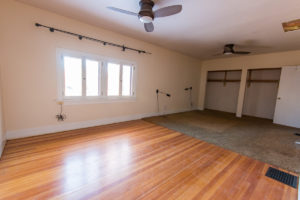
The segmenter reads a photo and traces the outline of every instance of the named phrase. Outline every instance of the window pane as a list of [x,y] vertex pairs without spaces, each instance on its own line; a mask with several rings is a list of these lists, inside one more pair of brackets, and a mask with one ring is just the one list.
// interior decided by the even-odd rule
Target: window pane
[[132,83],[131,85],[132,81],[131,82],[132,78],[132,67],[127,65],[125,65],[123,66],[122,81],[122,96],[131,96],[132,94],[131,95],[132,87]]
[[98,79],[99,73],[99,64],[97,61],[87,60],[86,61],[86,95],[89,96],[98,96],[99,92],[98,93],[99,89]]
[[110,96],[119,96],[119,92],[120,74],[120,65],[118,64],[108,63],[107,71],[108,73],[108,78],[107,76],[108,82],[107,95]]
[[64,57],[64,65],[65,85],[65,96],[82,96],[82,61],[80,58],[68,57]]

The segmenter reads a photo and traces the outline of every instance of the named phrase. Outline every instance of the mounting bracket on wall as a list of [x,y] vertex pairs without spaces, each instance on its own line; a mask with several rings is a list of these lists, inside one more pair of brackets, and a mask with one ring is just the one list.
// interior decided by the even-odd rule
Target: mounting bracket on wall
[[192,95],[192,87],[189,87],[184,89],[185,91],[189,91],[190,104],[191,108],[193,108]]
[[161,91],[158,89],[156,90],[157,100],[157,109],[159,114],[160,111],[159,107],[160,109],[159,102],[159,94],[167,95],[165,96],[171,98],[171,94]]
[[60,101],[56,104],[60,105],[60,113],[56,115],[56,117],[57,121],[64,121],[66,118],[66,114],[63,114],[63,101]]

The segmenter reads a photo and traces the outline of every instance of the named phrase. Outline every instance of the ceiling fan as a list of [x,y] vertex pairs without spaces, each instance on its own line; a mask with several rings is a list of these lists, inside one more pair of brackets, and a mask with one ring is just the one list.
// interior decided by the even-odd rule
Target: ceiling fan
[[155,18],[165,17],[177,14],[181,12],[182,10],[182,5],[174,5],[161,8],[153,12],[153,8],[155,4],[152,0],[141,0],[139,3],[140,9],[139,13],[137,13],[117,8],[113,7],[107,7],[108,9],[125,14],[126,14],[138,17],[141,22],[144,23],[144,27],[147,33],[148,32],[153,32],[154,30],[154,26],[152,22],[153,22]]
[[235,44],[226,44],[224,47],[223,53],[221,54],[217,54],[220,55],[246,55],[251,53],[252,52],[242,51],[236,51],[234,50]]

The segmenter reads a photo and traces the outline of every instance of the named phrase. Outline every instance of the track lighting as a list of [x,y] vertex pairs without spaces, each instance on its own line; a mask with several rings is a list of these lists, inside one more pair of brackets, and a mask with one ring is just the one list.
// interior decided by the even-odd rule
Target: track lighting
[[147,52],[143,50],[133,48],[118,44],[101,40],[94,38],[93,38],[86,36],[71,32],[55,28],[44,25],[37,23],[35,23],[35,26],[38,27],[42,27],[48,29],[49,29],[50,32],[58,32],[66,34],[77,37],[80,40],[84,39],[96,42],[101,43],[105,46],[107,45],[115,47],[121,48],[122,52],[123,51],[129,50],[137,52],[140,54],[142,53],[145,54],[152,54],[149,52]]

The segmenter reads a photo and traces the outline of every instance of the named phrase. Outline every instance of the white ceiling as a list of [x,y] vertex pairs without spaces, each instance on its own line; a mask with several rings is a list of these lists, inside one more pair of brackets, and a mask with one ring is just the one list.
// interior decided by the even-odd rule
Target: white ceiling
[[256,53],[261,53],[290,50],[300,49],[300,30],[292,32],[284,33],[282,27],[281,23],[287,21],[298,19],[300,18],[300,0],[185,0],[157,0],[154,9],[175,4],[183,4],[183,10],[180,14],[169,17],[156,19],[154,23],[156,30],[152,33],[146,33],[143,28],[143,25],[136,17],[114,12],[105,7],[112,6],[135,12],[139,11],[138,0],[48,0],[19,0],[19,1],[94,25],[155,44],[190,55],[203,59],[210,58],[214,55],[222,52],[223,46],[228,43],[234,43],[238,45],[236,50],[250,50]]

